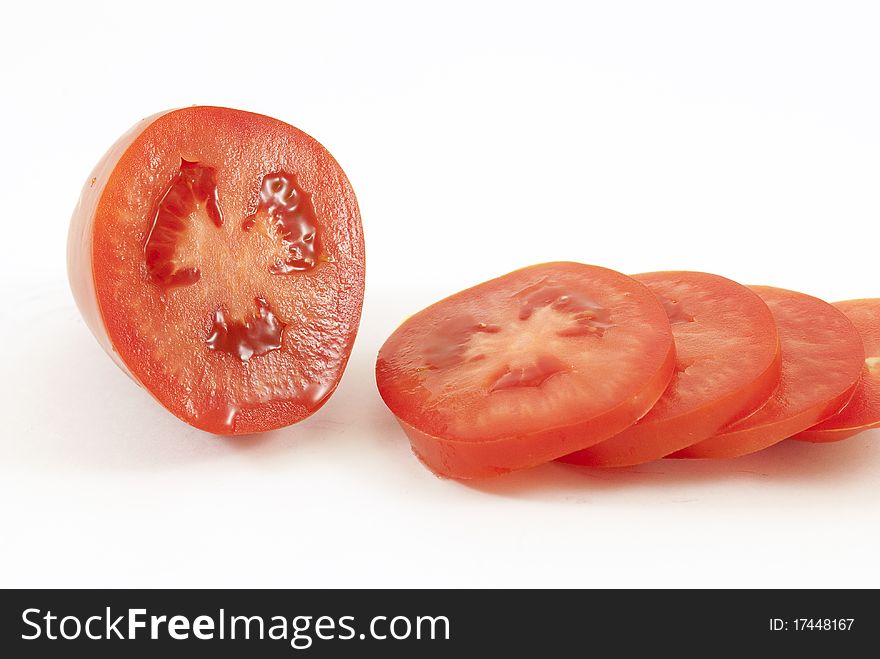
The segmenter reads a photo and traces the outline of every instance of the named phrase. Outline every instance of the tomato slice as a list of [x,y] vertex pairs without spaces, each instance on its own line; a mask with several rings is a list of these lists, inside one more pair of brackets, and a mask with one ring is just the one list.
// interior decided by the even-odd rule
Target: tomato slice
[[840,410],[852,396],[864,362],[864,351],[857,331],[843,313],[824,301],[798,292],[766,286],[751,287],[766,302],[773,314],[779,331],[782,353],[782,375],[779,385],[765,404],[749,416],[734,423],[712,437],[676,453],[671,457],[702,458],[720,458],[735,457],[757,451],[777,443]]
[[574,464],[610,467],[629,466],[661,458],[675,451],[711,436],[730,421],[753,410],[765,401],[778,384],[780,375],[780,350],[776,327],[772,314],[760,297],[742,285],[717,275],[697,272],[658,272],[634,276],[658,296],[667,311],[672,327],[677,353],[676,373],[669,387],[654,407],[637,423],[616,436],[592,447],[564,457],[562,461]]
[[794,439],[815,442],[831,442],[845,439],[865,430],[880,427],[880,299],[860,299],[834,303],[834,306],[847,316],[859,333],[864,348],[865,358],[862,368],[860,380],[850,401],[841,411],[815,426],[796,435]]
[[522,269],[453,295],[416,314],[397,329],[379,351],[376,374],[379,392],[410,438],[415,454],[438,475],[457,478],[489,476],[543,463],[616,434],[648,411],[668,384],[675,363],[671,328],[663,307],[649,289],[625,275],[599,267],[574,263],[548,263]]
[[220,434],[241,434],[268,430],[297,422],[319,408],[335,389],[347,362],[360,318],[364,281],[364,249],[359,211],[352,188],[336,161],[317,141],[292,126],[264,116],[224,108],[191,107],[155,115],[139,123],[107,152],[87,182],[71,223],[68,254],[70,278],[75,298],[92,332],[115,361],[172,413],[197,428]]

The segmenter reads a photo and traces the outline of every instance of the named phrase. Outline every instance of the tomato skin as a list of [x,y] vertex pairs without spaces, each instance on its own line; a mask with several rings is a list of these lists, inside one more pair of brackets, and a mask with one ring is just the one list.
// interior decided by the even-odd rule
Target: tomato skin
[[[465,479],[488,477],[538,465],[599,441],[630,425],[652,407],[669,382],[675,363],[675,350],[665,312],[651,292],[634,280],[601,268],[570,263],[549,263],[522,269],[461,292],[434,304],[410,318],[384,344],[377,359],[376,376],[380,393],[408,437],[415,455],[438,476]],[[542,273],[548,272],[551,278],[561,270],[571,277],[592,276],[599,270],[626,281],[632,305],[644,305],[643,323],[650,329],[653,342],[641,355],[643,362],[632,367],[644,376],[630,394],[621,398],[611,407],[589,414],[566,407],[558,416],[549,415],[546,423],[536,423],[524,411],[511,422],[499,422],[476,435],[467,428],[432,417],[418,408],[421,392],[428,390],[412,360],[420,343],[413,342],[410,331],[424,338],[420,331],[430,332],[440,318],[451,316],[456,305],[469,305],[494,310],[493,304],[498,298],[511,299],[507,282],[516,281],[516,290],[526,283],[543,280]],[[487,400],[499,394],[490,387],[482,390]],[[485,318],[491,323],[499,320],[490,313]],[[534,395],[543,400],[544,393],[539,387]],[[473,403],[461,403],[467,412]],[[518,431],[516,418],[523,424]],[[428,408],[437,406],[429,401]]]
[[[814,443],[832,443],[844,440],[855,436],[867,430],[880,427],[877,423],[857,428],[846,428],[814,431],[809,429],[792,435],[789,439]],[[834,415],[843,411],[840,407],[829,416],[829,418]]]
[[849,402],[834,414],[815,426],[792,437],[797,440],[818,443],[834,442],[849,438],[866,430],[880,427],[880,355],[880,299],[858,299],[832,303],[852,321],[859,333],[866,353],[866,358],[860,380]]
[[139,121],[121,136],[103,155],[86,180],[72,216],[68,236],[67,261],[69,282],[74,299],[87,326],[102,348],[125,374],[139,382],[114,349],[99,308],[95,287],[95,276],[92,257],[93,233],[96,210],[108,181],[121,156],[141,133],[159,117],[172,111],[170,110],[152,115]]
[[[738,283],[710,273],[670,271],[634,275],[663,300],[671,319],[677,347],[677,373],[655,407],[636,423],[617,435],[595,445],[564,457],[559,461],[582,466],[611,467],[627,467],[659,459],[711,436],[733,419],[744,416],[765,402],[779,382],[781,358],[775,324],[769,309],[757,295]],[[745,352],[750,358],[738,371],[720,379],[712,375],[726,368],[731,359],[741,358]],[[730,347],[725,344],[732,336],[737,341]]]
[[[109,148],[87,179],[71,220],[68,242],[68,273],[72,292],[85,322],[101,347],[123,371],[142,386],[162,405],[180,419],[199,429],[216,434],[247,434],[275,429],[295,423],[317,411],[335,391],[346,365],[359,324],[364,288],[364,250],[359,208],[351,187],[335,160],[312,138],[293,127],[268,117],[226,108],[192,106],[187,108],[157,113],[137,123]],[[264,129],[264,147],[276,163],[290,143],[303,150],[303,154],[290,157],[315,171],[312,180],[329,180],[333,192],[317,192],[333,198],[322,200],[332,215],[326,227],[337,235],[346,234],[351,240],[335,247],[340,257],[330,262],[344,264],[346,274],[339,278],[347,283],[338,293],[335,312],[344,318],[339,324],[334,367],[328,378],[299,398],[284,396],[269,397],[258,402],[231,403],[226,411],[192,413],[192,400],[185,400],[166,385],[167,378],[135,342],[137,331],[128,326],[106,284],[116,275],[107,254],[113,243],[105,233],[106,218],[117,211],[119,192],[133,172],[139,171],[134,148],[144,151],[144,142],[155,138],[144,136],[159,134],[170,140],[179,126],[184,126],[191,145],[200,124],[205,130],[228,131],[233,141],[239,132],[252,136]],[[148,224],[156,207],[147,202],[140,208],[135,221]],[[329,296],[327,280],[321,280],[322,293]],[[142,259],[144,247],[142,241],[134,251]],[[241,163],[231,163],[239,171],[244,171]],[[186,159],[176,152],[177,164]],[[294,317],[293,321],[306,321],[305,317]],[[158,149],[155,157],[161,159]]]
[[[798,433],[801,428],[815,423],[817,419],[825,419],[839,412],[850,400],[855,390],[855,383],[853,386],[826,402],[802,413],[788,418],[783,422],[775,424],[772,430],[760,427],[746,427],[738,431],[735,425],[729,430],[705,441],[705,446],[695,445],[667,457],[676,458],[708,458],[719,459],[739,457],[765,449]],[[859,431],[855,431],[837,439],[843,439]]]
[[766,403],[752,414],[700,443],[691,446],[671,456],[683,458],[733,458],[762,450],[836,413],[850,400],[856,387],[864,358],[862,343],[856,329],[843,313],[822,300],[797,292],[766,286],[750,287],[765,300],[776,318],[782,344],[783,366],[779,386]]

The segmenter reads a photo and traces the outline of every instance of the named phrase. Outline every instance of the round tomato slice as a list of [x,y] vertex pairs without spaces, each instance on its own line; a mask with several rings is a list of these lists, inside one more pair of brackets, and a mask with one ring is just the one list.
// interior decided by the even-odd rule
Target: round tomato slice
[[676,373],[669,387],[651,410],[637,423],[616,436],[592,447],[564,457],[562,461],[574,464],[609,467],[629,466],[657,459],[709,437],[732,420],[752,411],[766,400],[780,380],[780,350],[776,327],[772,314],[760,297],[742,285],[717,275],[697,272],[658,272],[634,276],[656,294],[663,304],[671,321],[677,354]]
[[379,392],[410,438],[415,454],[438,475],[457,478],[488,476],[537,465],[605,439],[633,423],[650,409],[670,380],[674,364],[674,347],[669,323],[662,305],[644,285],[622,274],[599,267],[574,263],[548,263],[522,269],[453,295],[416,314],[395,331],[379,351],[376,374]]
[[864,362],[864,351],[857,331],[843,313],[824,301],[798,292],[766,286],[751,287],[768,305],[776,321],[780,337],[782,356],[782,376],[778,386],[766,403],[749,416],[734,423],[712,437],[676,453],[671,457],[702,458],[727,458],[748,454],[775,444],[837,412],[852,396]]
[[72,290],[89,328],[115,361],[172,413],[197,428],[223,435],[267,431],[299,421],[319,408],[336,388],[347,361],[360,319],[364,281],[364,251],[359,209],[349,182],[331,155],[315,140],[292,126],[264,116],[224,108],[192,107],[156,115],[140,122],[109,150],[86,183],[70,227],[68,261]]
[[865,357],[859,382],[849,402],[841,411],[815,426],[795,436],[794,439],[815,442],[831,442],[845,439],[865,430],[880,427],[880,299],[861,299],[834,303],[834,306],[847,316],[858,332],[864,347]]

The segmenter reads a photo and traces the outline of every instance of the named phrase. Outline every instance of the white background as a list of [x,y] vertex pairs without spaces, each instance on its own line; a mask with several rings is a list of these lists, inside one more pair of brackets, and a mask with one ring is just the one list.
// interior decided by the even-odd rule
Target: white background
[[[488,3],[161,2],[142,3],[15,3],[5,8],[0,33],[2,237],[0,347],[0,586],[880,586],[880,431],[827,447],[788,442],[746,459],[716,462],[662,462],[620,471],[585,471],[554,464],[489,482],[466,484],[436,479],[411,456],[407,441],[375,391],[372,368],[381,342],[405,316],[454,291],[530,263],[571,258],[632,272],[660,269],[707,269],[743,281],[796,288],[831,300],[879,295],[878,250],[880,203],[880,14],[868,3]],[[368,284],[361,332],[341,387],[325,408],[302,424],[266,435],[224,439],[200,433],[174,419],[127,379],[101,351],[79,317],[65,280],[66,227],[83,181],[104,150],[135,121],[158,110],[191,104],[225,105],[275,116],[314,134],[339,159],[359,195],[367,238]]]

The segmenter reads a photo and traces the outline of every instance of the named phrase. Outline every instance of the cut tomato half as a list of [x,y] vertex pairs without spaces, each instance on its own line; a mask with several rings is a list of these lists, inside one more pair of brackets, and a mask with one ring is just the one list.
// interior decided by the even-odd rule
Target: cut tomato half
[[87,182],[71,223],[68,259],[72,291],[89,327],[112,358],[172,413],[197,428],[221,434],[251,433],[289,425],[313,413],[334,392],[348,359],[360,318],[364,280],[364,249],[359,211],[352,188],[336,161],[319,143],[298,129],[268,117],[224,108],[191,107],[157,115],[140,122],[108,151]]
[[694,458],[725,458],[741,456],[773,445],[839,411],[852,396],[864,362],[864,351],[858,333],[846,316],[825,301],[801,293],[767,286],[751,287],[766,302],[773,314],[779,331],[782,353],[782,374],[780,383],[767,402],[752,414],[726,428],[712,437],[676,453],[671,457]]
[[841,411],[815,426],[796,435],[794,439],[815,442],[830,442],[842,440],[865,430],[880,427],[880,299],[860,299],[834,303],[834,306],[847,316],[858,332],[864,347],[865,357],[859,382],[850,401]]
[[488,476],[543,463],[612,436],[648,412],[668,383],[674,367],[674,349],[669,321],[659,300],[643,284],[612,270],[575,263],[548,263],[519,270],[456,294],[416,314],[395,331],[380,350],[375,371],[380,395],[406,431],[416,455],[438,475],[457,478]]
[[615,436],[587,449],[565,456],[562,461],[574,464],[610,467],[630,466],[657,459],[709,437],[732,420],[750,412],[764,402],[778,384],[780,375],[780,349],[775,322],[769,309],[758,295],[734,281],[712,274],[696,272],[658,272],[634,276],[652,290],[663,303],[671,322],[677,351],[676,373],[668,388],[652,409],[639,422]]

